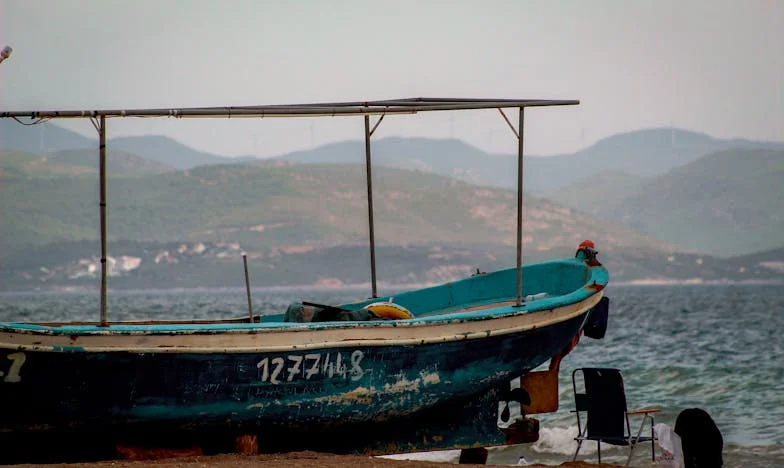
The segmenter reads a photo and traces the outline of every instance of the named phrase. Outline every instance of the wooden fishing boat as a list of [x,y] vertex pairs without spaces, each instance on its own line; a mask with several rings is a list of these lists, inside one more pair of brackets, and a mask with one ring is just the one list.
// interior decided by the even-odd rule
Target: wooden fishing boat
[[[379,453],[493,445],[530,440],[533,426],[520,426],[509,420],[509,404],[517,401],[524,415],[557,410],[557,376],[560,359],[573,348],[582,333],[601,338],[606,324],[607,302],[602,295],[609,278],[590,241],[581,244],[573,258],[522,266],[522,138],[519,145],[517,266],[389,296],[377,295],[373,233],[369,116],[442,110],[517,107],[520,113],[519,139],[525,107],[577,103],[572,101],[422,99],[290,106],[129,111],[1,112],[0,117],[94,117],[101,141],[102,259],[105,267],[105,118],[113,117],[172,115],[179,117],[194,116],[365,115],[372,286],[371,299],[336,305],[297,303],[275,315],[249,316],[239,320],[109,322],[105,305],[106,277],[102,276],[101,319],[93,323],[0,323],[0,401],[6,402],[0,418],[0,439],[11,440],[22,435],[52,433],[75,442],[84,436],[134,440],[185,433],[190,437],[258,434],[262,450],[309,449]],[[548,371],[531,371],[550,360]],[[522,376],[520,388],[511,388],[509,383]]]

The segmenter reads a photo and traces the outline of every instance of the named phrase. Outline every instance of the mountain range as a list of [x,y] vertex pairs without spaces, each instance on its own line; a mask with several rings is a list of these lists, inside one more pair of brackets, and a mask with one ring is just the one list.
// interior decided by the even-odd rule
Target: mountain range
[[[196,241],[201,242],[240,242],[252,250],[282,245],[330,245],[363,243],[367,240],[366,199],[363,167],[358,165],[303,165],[260,162],[242,165],[204,166],[185,171],[115,178],[108,183],[109,239],[148,242]],[[376,174],[374,214],[377,242],[382,245],[403,245],[418,243],[510,245],[514,243],[516,196],[513,191],[476,186],[446,177],[398,169],[378,168]],[[79,174],[66,177],[31,176],[20,171],[3,172],[0,187],[0,209],[6,222],[0,224],[0,257],[29,246],[69,241],[97,239],[96,181],[94,175]],[[580,215],[546,200],[526,196],[526,244],[538,251],[577,245],[586,236],[604,239],[605,248],[628,246],[656,246],[660,249],[669,249],[667,245],[629,230]]]
[[[758,142],[738,139],[732,140],[715,139],[705,134],[677,129],[659,129],[634,131],[612,136],[601,140],[588,148],[569,154],[543,157],[527,155],[524,161],[524,185],[531,193],[546,193],[584,178],[610,171],[617,171],[636,176],[647,177],[660,175],[675,167],[691,162],[709,153],[734,148],[784,149],[784,142]],[[430,172],[460,179],[476,184],[507,188],[516,188],[516,154],[489,154],[459,140],[445,140],[390,137],[373,142],[372,157],[377,165]],[[348,141],[325,145],[314,149],[282,155],[281,159],[302,163],[360,163],[364,154],[364,141]]]
[[[541,194],[564,187],[581,179],[610,171],[645,177],[661,175],[673,168],[690,162],[712,152],[736,148],[751,149],[784,149],[784,142],[767,142],[738,139],[717,139],[703,133],[671,128],[658,128],[623,133],[605,138],[587,148],[574,153],[543,157],[526,154],[524,184],[528,192]],[[516,154],[495,154],[487,153],[460,140],[389,137],[372,141],[372,156],[374,165],[427,172],[453,177],[473,184],[507,188],[516,187]],[[96,158],[97,141],[50,123],[32,126],[23,126],[6,119],[0,119],[0,148],[39,155],[65,150],[81,150],[87,158]],[[226,157],[200,151],[164,136],[110,137],[106,148],[120,150],[177,169],[188,169],[202,165],[244,163],[256,159],[250,156]],[[302,163],[359,164],[364,162],[364,142],[357,140],[326,144],[312,149],[284,154],[275,159]]]
[[[35,125],[21,125],[9,119],[0,119],[0,149],[11,150],[41,156],[68,150],[73,154],[81,154],[86,158],[97,159],[97,137],[90,138],[54,124],[46,123]],[[165,165],[173,169],[186,169],[203,165],[234,163],[242,163],[256,158],[248,156],[244,157],[230,158],[197,150],[168,137],[155,135],[109,138],[107,142],[107,151],[118,150],[155,162]]]
[[600,219],[618,222],[629,228],[677,245],[683,249],[720,256],[743,255],[784,245],[784,149],[743,149],[737,148],[712,153],[655,177],[643,178],[617,172],[610,172],[576,182],[567,187],[545,194],[553,201],[590,214]]
[[[617,135],[572,155],[526,158],[526,190],[534,186],[536,196],[527,192],[525,220],[527,262],[568,254],[582,238],[597,238],[601,250],[615,263],[613,274],[623,280],[675,278],[688,272],[709,280],[761,280],[776,275],[782,243],[784,143],[715,139],[703,134],[671,129],[654,129]],[[365,144],[351,140],[266,160],[227,158],[191,149],[169,137],[119,137],[108,142],[109,233],[111,245],[143,245],[147,253],[173,243],[240,246],[257,255],[275,251],[307,265],[309,256],[333,255],[340,246],[363,249],[367,233],[363,161]],[[381,249],[410,246],[397,253],[412,260],[433,248],[456,249],[469,257],[493,259],[478,267],[509,266],[507,249],[513,244],[514,196],[502,178],[514,178],[515,155],[491,155],[458,140],[387,138],[373,142],[376,239]],[[97,154],[94,141],[50,124],[30,128],[0,119],[0,263],[21,267],[19,252],[45,252],[62,263],[39,267],[53,272],[86,258],[66,260],[56,249],[73,250],[74,242],[93,244],[97,238],[96,180]],[[723,257],[728,266],[754,252],[762,252],[756,264],[745,262],[732,274],[714,258]],[[41,133],[47,142],[41,152]]]

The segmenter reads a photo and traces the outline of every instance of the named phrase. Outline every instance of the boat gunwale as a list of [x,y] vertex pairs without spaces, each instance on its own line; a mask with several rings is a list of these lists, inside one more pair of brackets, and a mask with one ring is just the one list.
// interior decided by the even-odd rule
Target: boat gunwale
[[[419,337],[403,338],[348,338],[337,341],[319,341],[307,343],[276,345],[263,344],[251,346],[178,346],[174,345],[158,346],[93,346],[88,344],[56,345],[9,343],[3,341],[2,333],[10,330],[0,330],[0,349],[11,349],[21,351],[81,353],[113,353],[120,352],[142,354],[209,354],[216,353],[225,354],[287,352],[320,349],[396,346],[417,346],[489,338],[517,333],[521,333],[556,325],[587,313],[602,299],[604,293],[599,290],[594,293],[578,301],[554,308],[538,311],[542,313],[549,313],[555,316],[539,321],[492,329],[483,329]],[[433,328],[444,327],[465,321],[446,322],[426,324]],[[507,320],[533,314],[518,313],[496,318],[502,320]],[[83,335],[85,339],[102,336],[97,334]],[[53,338],[58,336],[50,333],[40,333]],[[28,330],[20,330],[18,334],[30,334]],[[295,331],[294,329],[276,329],[280,331]],[[133,336],[122,334],[129,338]],[[307,331],[302,329],[296,331]]]
[[[14,322],[0,322],[0,332],[45,335],[89,336],[102,335],[138,336],[143,335],[168,335],[261,334],[281,332],[312,332],[335,329],[416,327],[488,320],[542,312],[577,303],[590,297],[604,288],[608,281],[608,272],[602,265],[588,265],[578,258],[545,262],[541,264],[578,263],[586,267],[587,278],[583,285],[567,294],[526,302],[519,308],[513,304],[473,311],[459,310],[449,313],[419,317],[403,320],[311,322],[303,323],[293,322],[197,323],[189,322],[177,324],[163,323],[142,325],[113,323],[106,327],[95,325],[72,325],[68,321],[59,326],[41,325],[36,323]],[[508,304],[512,297],[503,297],[495,303]],[[483,301],[476,301],[468,304],[477,304]]]

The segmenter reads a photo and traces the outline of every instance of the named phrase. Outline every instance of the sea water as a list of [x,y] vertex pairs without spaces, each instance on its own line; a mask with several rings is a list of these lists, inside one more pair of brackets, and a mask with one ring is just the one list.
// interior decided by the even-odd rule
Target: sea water
[[[784,287],[769,285],[692,285],[688,286],[610,286],[605,293],[611,300],[609,325],[606,337],[600,341],[582,337],[580,345],[561,363],[560,408],[557,413],[537,416],[541,422],[540,440],[533,444],[491,450],[489,463],[516,464],[522,454],[529,463],[559,464],[572,458],[575,448],[576,422],[573,413],[572,369],[580,367],[615,367],[622,370],[630,409],[649,407],[661,408],[655,420],[674,426],[677,415],[683,409],[697,407],[704,409],[712,416],[724,436],[725,465],[729,467],[753,467],[784,466]],[[111,291],[107,309],[112,320],[191,318],[197,319],[238,317],[247,313],[247,300],[243,288],[218,290],[156,291]],[[99,299],[95,293],[73,292],[0,293],[0,321],[38,321],[97,320]],[[290,302],[300,299],[333,304],[368,297],[365,289],[271,289],[253,290],[253,306],[256,313],[282,313]],[[602,461],[625,463],[626,449],[602,445]],[[650,445],[641,445],[635,452],[633,466],[650,466]],[[596,462],[596,443],[585,442],[578,459]],[[423,455],[432,460],[457,460],[457,451]]]

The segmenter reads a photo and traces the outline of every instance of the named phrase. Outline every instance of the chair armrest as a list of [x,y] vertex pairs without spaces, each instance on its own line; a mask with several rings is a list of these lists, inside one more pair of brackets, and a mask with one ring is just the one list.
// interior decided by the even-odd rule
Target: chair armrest
[[627,415],[642,414],[646,414],[657,413],[661,411],[660,409],[654,408],[650,408],[646,409],[640,409],[626,412]]

